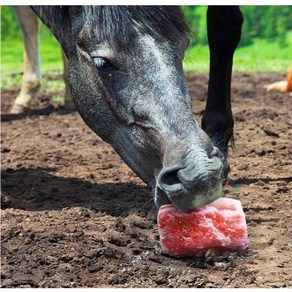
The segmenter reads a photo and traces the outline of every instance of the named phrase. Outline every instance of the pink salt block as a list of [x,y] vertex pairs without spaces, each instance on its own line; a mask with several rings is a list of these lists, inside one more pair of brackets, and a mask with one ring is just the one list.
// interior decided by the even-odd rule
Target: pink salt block
[[221,197],[211,203],[200,208],[183,212],[175,209],[173,205],[164,205],[159,209],[158,216],[158,228],[160,236],[160,242],[163,252],[173,256],[182,257],[202,257],[209,249],[221,253],[228,251],[236,251],[245,249],[248,244],[247,225],[246,227],[245,215],[240,201],[234,199]]

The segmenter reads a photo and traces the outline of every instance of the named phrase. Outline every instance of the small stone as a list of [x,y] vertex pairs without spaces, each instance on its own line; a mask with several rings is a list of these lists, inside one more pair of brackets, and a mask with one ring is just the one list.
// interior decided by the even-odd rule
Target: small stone
[[271,287],[276,288],[280,288],[284,287],[285,284],[282,282],[275,282],[271,284]]
[[134,248],[133,250],[132,248],[132,254],[137,255],[141,254],[142,251],[139,249],[138,248]]
[[147,229],[149,227],[148,224],[145,223],[141,221],[134,221],[133,224],[133,226],[137,227],[141,229]]
[[116,231],[121,232],[125,231],[126,227],[123,223],[119,221],[119,222],[116,223],[115,228]]
[[239,165],[237,168],[239,170],[247,170],[249,167],[249,165],[244,163],[244,164]]
[[2,147],[4,148],[1,148],[1,152],[4,153],[9,153],[10,151],[10,149],[6,147]]
[[279,134],[269,129],[263,128],[264,133],[269,136],[275,137],[279,137]]
[[103,266],[99,264],[95,264],[90,266],[89,265],[88,270],[91,274],[92,273],[98,272],[103,269]]
[[214,284],[212,283],[207,283],[205,286],[205,288],[210,288],[214,287]]
[[53,243],[57,243],[59,241],[64,239],[64,234],[60,233],[55,233],[48,237],[49,242]]
[[74,257],[71,255],[64,255],[60,257],[59,260],[64,262],[69,263]]
[[161,285],[167,283],[167,278],[168,274],[164,273],[165,274],[159,274],[154,280],[157,285]]
[[158,263],[162,263],[162,261],[159,257],[153,256],[148,258],[150,259],[148,260]]
[[81,229],[79,232],[78,230],[75,234],[76,237],[80,237],[84,235],[84,233]]
[[96,236],[93,236],[92,239],[99,247],[103,247],[104,245],[104,244],[103,240]]
[[108,242],[117,246],[125,246],[127,245],[127,241],[123,240],[123,239],[112,236],[108,238]]

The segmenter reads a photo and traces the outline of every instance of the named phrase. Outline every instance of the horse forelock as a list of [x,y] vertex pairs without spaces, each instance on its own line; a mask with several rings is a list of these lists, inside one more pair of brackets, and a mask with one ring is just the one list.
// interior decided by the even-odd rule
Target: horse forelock
[[94,36],[98,38],[102,41],[107,41],[117,53],[122,47],[130,49],[134,44],[133,40],[140,33],[145,33],[151,36],[159,42],[166,41],[175,46],[180,40],[182,36],[188,36],[190,33],[190,27],[181,9],[177,6],[88,6],[39,6],[38,10],[38,14],[48,19],[47,25],[55,31],[59,31],[59,37],[64,37],[64,32],[62,28],[70,26],[74,26],[74,15],[79,15],[78,20],[77,27],[87,29],[94,33]]
[[115,51],[119,51],[123,47],[129,48],[134,44],[133,39],[138,36],[138,33],[144,33],[148,34],[158,41],[167,41],[176,46],[182,36],[188,36],[190,32],[189,25],[180,8],[176,6],[83,6],[83,16],[84,22],[88,23],[90,28],[95,30],[95,34],[99,39],[109,42]]

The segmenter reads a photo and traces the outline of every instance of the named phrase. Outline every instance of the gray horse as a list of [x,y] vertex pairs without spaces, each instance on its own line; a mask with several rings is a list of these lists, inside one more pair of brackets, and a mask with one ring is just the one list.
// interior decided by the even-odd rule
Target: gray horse
[[76,108],[88,126],[104,140],[109,143],[129,166],[152,190],[156,207],[172,202],[176,208],[183,210],[200,207],[222,196],[222,184],[228,168],[226,158],[228,141],[232,135],[233,123],[230,102],[230,88],[232,56],[240,38],[242,17],[238,7],[210,7],[208,13],[208,29],[211,52],[211,69],[207,107],[203,117],[203,126],[208,135],[201,129],[192,112],[191,101],[182,67],[184,53],[189,44],[189,28],[184,16],[178,7],[170,6],[33,6],[34,11],[54,34],[61,45],[68,59],[68,77],[70,89]]

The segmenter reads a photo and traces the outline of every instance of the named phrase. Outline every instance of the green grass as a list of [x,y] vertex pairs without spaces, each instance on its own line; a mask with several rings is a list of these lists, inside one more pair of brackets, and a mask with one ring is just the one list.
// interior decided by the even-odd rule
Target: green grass
[[252,71],[250,72],[260,71],[286,72],[291,65],[292,57],[291,59],[292,45],[292,38],[290,38],[287,43],[288,43],[285,47],[281,47],[278,43],[269,43],[264,40],[256,40],[253,45],[248,46],[240,48],[235,54],[234,63],[234,69],[238,71]]
[[[22,72],[23,68],[23,43],[22,38],[15,38],[17,39],[9,38],[4,39],[6,40],[1,40],[1,73],[8,74]],[[45,71],[58,70],[62,69],[61,49],[58,43],[55,38],[45,31],[41,31],[40,36],[40,60],[42,68]]]
[[[271,43],[264,40],[255,40],[253,44],[248,46],[238,48],[235,53],[234,58],[233,69],[234,71],[255,72],[265,71],[276,72],[286,72],[289,66],[291,66],[292,38],[291,33],[286,46],[282,47],[277,43]],[[207,46],[196,46],[188,50],[184,62],[184,68],[186,71],[205,72],[209,71],[209,52]]]
[[[6,87],[13,85],[20,86],[22,80],[23,66],[23,47],[24,47],[22,38],[7,38],[4,40],[1,39],[1,88]],[[53,74],[58,73],[62,73],[63,68],[63,64],[61,54],[61,49],[58,43],[54,37],[47,31],[41,27],[40,36],[40,58],[41,70],[42,74],[51,73]],[[53,90],[61,88],[64,85],[58,80],[49,80],[43,79],[42,82],[44,87],[49,86]]]
[[[291,63],[292,41],[292,33],[290,33],[287,42],[289,44],[285,47],[281,47],[276,43],[269,43],[264,40],[257,40],[251,45],[237,49],[234,58],[234,64],[233,71],[239,71],[250,72],[263,71],[286,72]],[[1,40],[1,88],[13,85],[20,86],[22,78],[21,73],[23,70],[23,46],[22,39],[9,39]],[[63,69],[60,47],[56,40],[52,37],[48,31],[42,29],[40,35],[40,57],[42,74],[48,74],[61,73]],[[207,46],[196,46],[187,50],[184,62],[184,68],[186,71],[205,72],[209,71],[209,52]],[[50,80],[43,79],[43,86],[49,90],[58,90],[63,88],[63,82],[59,80]]]

